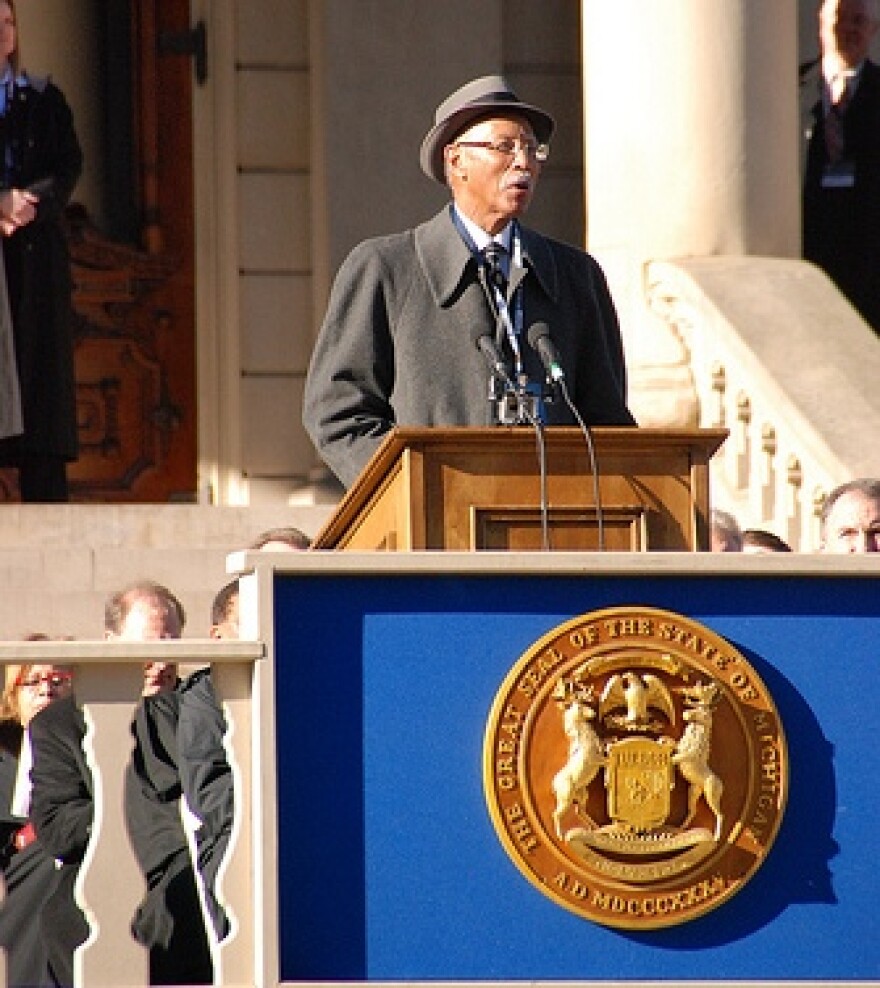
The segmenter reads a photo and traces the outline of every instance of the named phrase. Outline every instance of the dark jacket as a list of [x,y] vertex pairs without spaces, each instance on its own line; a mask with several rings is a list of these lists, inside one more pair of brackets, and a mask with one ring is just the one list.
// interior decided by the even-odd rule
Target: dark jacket
[[145,876],[146,890],[133,921],[132,930],[138,942],[150,948],[150,984],[210,984],[213,980],[213,967],[194,866],[181,815],[182,786],[177,740],[180,694],[176,692],[141,698],[138,704],[132,728],[135,744],[125,781],[125,816],[133,850]]
[[858,87],[843,117],[844,159],[854,165],[854,182],[850,187],[836,188],[823,187],[823,174],[828,162],[825,140],[825,118],[821,95],[821,73],[808,66],[803,76],[815,93],[812,112],[812,126],[807,152],[803,199],[803,257],[822,267],[876,331],[880,331],[880,233],[880,66],[867,60],[862,70]]
[[[480,328],[494,336],[495,321],[478,277],[477,263],[446,208],[429,221],[407,232],[365,241],[353,250],[339,270],[309,369],[304,398],[304,424],[321,455],[343,483],[350,486],[393,425],[448,426],[491,426],[493,413],[487,397],[489,369],[473,342]],[[582,251],[521,227],[524,260],[529,272],[523,283],[524,327],[544,321],[560,354],[574,404],[588,425],[634,425],[626,403],[625,366],[617,317],[603,273],[594,259]],[[544,374],[537,356],[523,340],[524,369],[532,381],[543,381]],[[548,406],[548,425],[576,423],[563,401]]]
[[22,726],[18,723],[9,721],[0,721],[0,861],[5,871],[6,863],[11,855],[10,850],[14,835],[26,821],[22,818],[12,814],[11,805],[17,774],[23,734]]
[[71,282],[68,249],[61,218],[82,170],[82,155],[74,129],[71,112],[60,90],[45,79],[29,78],[26,85],[16,87],[1,128],[13,160],[4,181],[7,187],[33,188],[40,196],[36,220],[2,241],[21,391],[24,435],[0,441],[0,464],[16,465],[21,451],[75,460],[77,453],[74,368],[71,320]]
[[42,915],[46,902],[55,890],[58,879],[54,859],[47,853],[40,839],[35,839],[25,848],[17,850],[13,842],[16,834],[27,821],[11,813],[11,803],[17,776],[23,733],[20,725],[6,722],[0,725],[0,854],[6,895],[0,907],[0,945],[6,950],[7,982],[10,988],[33,988],[51,984],[48,965],[48,955],[42,932]]

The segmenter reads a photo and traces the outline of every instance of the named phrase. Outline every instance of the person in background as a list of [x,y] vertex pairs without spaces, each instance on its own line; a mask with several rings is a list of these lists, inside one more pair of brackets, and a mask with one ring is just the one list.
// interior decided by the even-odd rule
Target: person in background
[[710,552],[740,552],[743,548],[743,540],[742,533],[739,523],[731,513],[718,509],[712,509],[710,513]]
[[783,539],[771,532],[761,529],[745,529],[742,533],[742,552],[749,554],[759,554],[781,552],[792,552],[791,547]]
[[[42,930],[43,911],[56,886],[59,877],[54,858],[39,838],[31,818],[32,785],[30,776],[33,749],[31,743],[30,728],[33,718],[52,703],[72,694],[72,676],[69,669],[47,664],[13,664],[5,666],[3,694],[0,698],[0,859],[5,887],[5,897],[0,907],[0,944],[6,952],[8,985],[12,988],[36,988],[51,984],[48,949]],[[33,635],[26,640],[47,640],[45,635]]]
[[0,465],[18,467],[21,500],[29,502],[60,502],[68,500],[67,463],[76,459],[78,452],[71,311],[71,276],[67,242],[62,224],[63,214],[82,170],[82,155],[69,108],[61,91],[46,78],[29,75],[21,69],[15,2],[0,0],[0,231],[16,360],[23,432],[0,439]]
[[278,527],[268,529],[259,534],[248,547],[250,550],[271,551],[305,551],[309,549],[311,544],[311,539],[299,529],[294,527]]
[[880,280],[876,277],[880,264],[880,67],[867,57],[880,23],[879,0],[823,0],[818,6],[819,60],[801,68],[801,87],[811,105],[803,195],[803,257],[823,268],[871,327],[880,333]]
[[[131,926],[136,939],[150,950],[150,983],[154,985],[213,983],[213,965],[194,866],[181,813],[182,784],[178,746],[178,727],[181,705],[177,664],[159,661],[144,665],[143,696],[137,705],[132,730],[136,741],[126,776],[125,815],[132,846],[148,885]],[[118,641],[156,641],[181,638],[186,618],[182,604],[167,587],[154,581],[140,580],[111,595],[105,603],[105,638]]]
[[[106,640],[129,641],[142,641],[172,639],[180,639],[185,621],[185,612],[181,603],[171,591],[155,581],[142,580],[135,582],[112,594],[105,602],[104,619],[104,636]],[[177,664],[157,662],[144,665],[144,678],[143,695],[147,696],[173,692],[178,680]]]
[[820,515],[820,551],[824,553],[843,554],[880,553],[880,478],[860,478],[839,485],[830,492],[823,505]]
[[239,584],[237,578],[224,585],[216,594],[212,603],[210,637],[217,640],[237,640],[239,636]]
[[[303,422],[320,454],[342,483],[349,488],[394,426],[491,426],[504,395],[488,398],[500,362],[514,385],[542,391],[550,373],[537,345],[552,347],[576,413],[587,425],[635,425],[626,403],[626,376],[619,322],[604,275],[595,259],[580,249],[538,234],[520,223],[535,194],[556,124],[548,112],[522,101],[502,76],[490,75],[466,83],[441,103],[421,147],[420,164],[425,176],[449,189],[452,202],[431,219],[412,230],[363,242],[353,250],[339,269],[309,368],[304,395]],[[545,405],[548,425],[577,425],[577,416],[562,398]]]

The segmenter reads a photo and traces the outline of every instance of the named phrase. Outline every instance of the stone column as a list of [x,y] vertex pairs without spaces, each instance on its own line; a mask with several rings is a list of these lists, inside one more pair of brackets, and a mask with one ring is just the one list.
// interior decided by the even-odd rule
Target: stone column
[[437,104],[467,79],[500,70],[502,59],[501,0],[488,0],[480,5],[480,16],[474,18],[472,0],[412,0],[408,3],[351,4],[350,0],[312,0],[310,7],[310,78],[312,94],[312,203],[315,245],[315,311],[323,312],[331,278],[350,249],[362,239],[407,228],[425,220],[448,199],[448,192],[422,175],[418,161],[421,141],[431,124]]
[[764,255],[795,258],[800,255],[800,219],[797,90],[797,0],[582,0],[587,178],[587,223],[589,248],[604,266],[620,313],[629,363],[631,408],[642,425],[695,425],[696,401],[681,341],[647,307],[643,282],[648,262],[695,256]]

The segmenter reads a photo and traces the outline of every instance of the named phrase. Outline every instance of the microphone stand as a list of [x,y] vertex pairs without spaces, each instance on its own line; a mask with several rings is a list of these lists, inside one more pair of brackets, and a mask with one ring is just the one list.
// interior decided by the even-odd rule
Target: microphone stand
[[[547,461],[544,428],[545,416],[542,396],[530,388],[528,378],[524,373],[518,374],[516,383],[511,378],[496,341],[485,332],[475,337],[476,346],[483,353],[491,367],[489,387],[489,399],[492,406],[494,424],[504,426],[530,426],[534,428],[539,469],[542,551],[550,551],[549,510],[547,488]],[[501,323],[500,314],[487,280],[485,268],[480,266],[478,275],[491,310],[496,314],[496,337]],[[510,299],[526,273],[525,268],[512,271],[507,293]]]
[[553,390],[558,390],[581,430],[584,436],[588,453],[589,467],[592,478],[597,524],[598,547],[600,552],[605,552],[604,514],[602,509],[597,461],[592,434],[579,412],[570,395],[564,372],[559,361],[559,356],[549,334],[549,330],[545,323],[538,322],[531,326],[528,333],[529,343],[538,354],[545,368],[548,386]]
[[557,382],[561,393],[569,409],[572,413],[584,436],[588,454],[589,466],[592,478],[594,499],[597,523],[598,549],[601,553],[605,550],[604,514],[602,509],[597,461],[593,439],[591,431],[584,421],[571,398],[564,377]]

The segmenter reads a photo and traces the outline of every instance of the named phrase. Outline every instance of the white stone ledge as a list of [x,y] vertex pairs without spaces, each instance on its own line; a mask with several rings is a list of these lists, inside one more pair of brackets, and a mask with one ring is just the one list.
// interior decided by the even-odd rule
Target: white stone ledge
[[684,575],[737,575],[750,576],[779,575],[880,577],[880,554],[854,555],[828,555],[813,553],[786,553],[759,555],[736,553],[682,552],[609,553],[587,552],[382,552],[364,553],[329,551],[314,551],[303,553],[233,553],[226,559],[229,573],[255,571],[269,577],[273,571],[281,575],[324,575],[380,573],[386,575],[420,573],[498,576],[507,575],[570,575],[574,576],[625,575],[677,576]]

